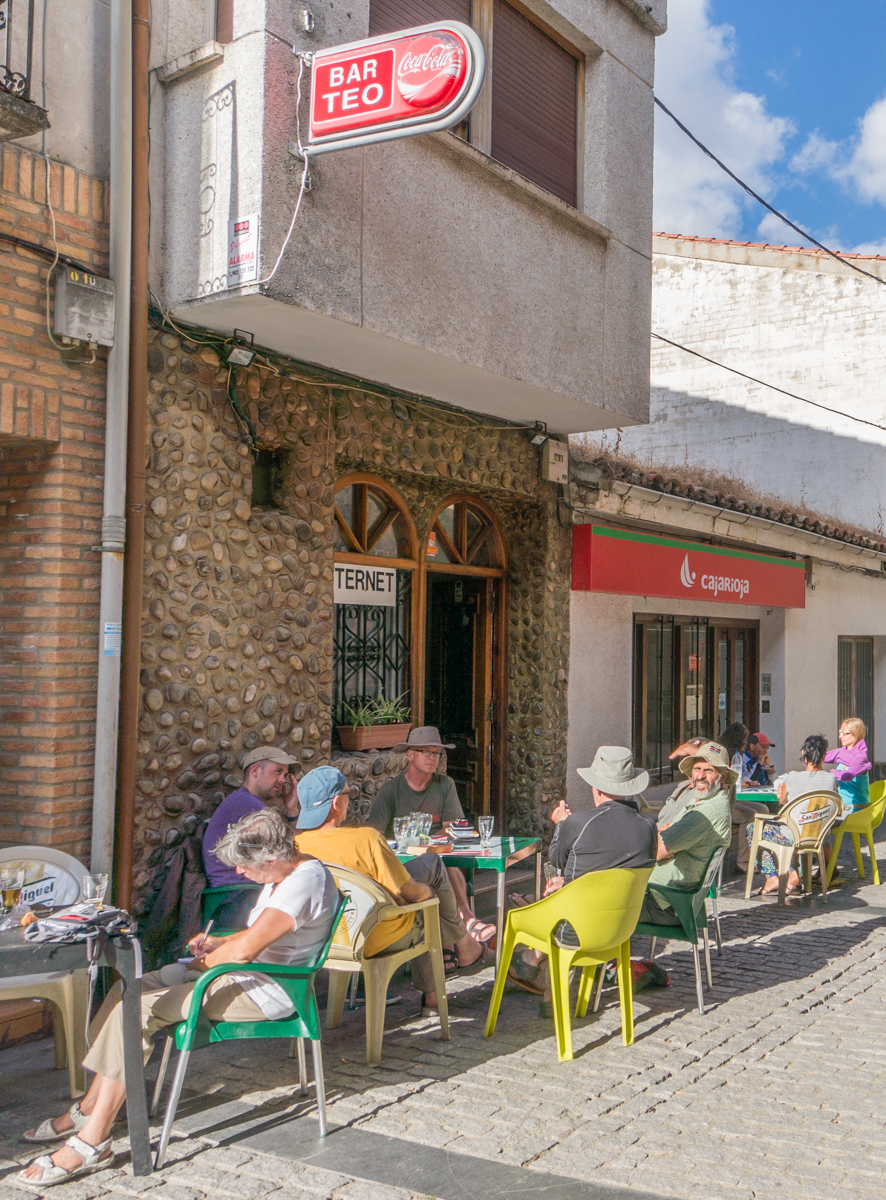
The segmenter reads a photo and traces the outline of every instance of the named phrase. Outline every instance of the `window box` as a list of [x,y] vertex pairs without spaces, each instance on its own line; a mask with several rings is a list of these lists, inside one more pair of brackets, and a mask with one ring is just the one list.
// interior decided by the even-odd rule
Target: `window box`
[[337,729],[343,750],[351,752],[358,752],[370,750],[388,749],[401,742],[405,741],[412,727],[411,723],[392,724],[364,726],[339,725]]

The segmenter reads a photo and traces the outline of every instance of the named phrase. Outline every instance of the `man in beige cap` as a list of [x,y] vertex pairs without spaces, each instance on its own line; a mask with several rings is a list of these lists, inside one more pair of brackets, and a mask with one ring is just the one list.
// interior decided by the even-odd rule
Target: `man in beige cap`
[[[690,781],[690,788],[683,794],[688,801],[669,824],[659,825],[659,850],[650,883],[690,889],[701,881],[708,862],[716,849],[728,846],[731,836],[730,788],[738,775],[731,767],[726,750],[718,742],[706,741],[691,754],[680,761],[680,770]],[[646,891],[639,921],[663,925],[680,925],[673,909],[655,893]]]
[[[276,746],[261,746],[247,753],[242,761],[244,776],[243,784],[222,801],[208,823],[203,840],[204,869],[211,887],[243,884],[242,876],[223,864],[211,850],[227,832],[228,828],[250,813],[265,809],[272,800],[282,800],[283,815],[292,821],[299,814],[295,780],[288,769],[299,760]],[[216,911],[216,924],[221,929],[240,929],[254,903],[255,893],[241,888]]]
[[[366,822],[388,839],[393,837],[393,819],[416,812],[430,813],[432,817],[432,834],[447,829],[452,822],[465,818],[452,777],[438,772],[442,752],[456,748],[453,744],[444,744],[437,727],[420,727],[411,731],[406,742],[397,744],[393,750],[406,752],[407,766],[403,773],[386,781],[377,793]],[[464,874],[456,867],[448,867],[447,872],[468,930],[481,944],[488,944],[495,935],[495,926],[478,921],[470,908]]]

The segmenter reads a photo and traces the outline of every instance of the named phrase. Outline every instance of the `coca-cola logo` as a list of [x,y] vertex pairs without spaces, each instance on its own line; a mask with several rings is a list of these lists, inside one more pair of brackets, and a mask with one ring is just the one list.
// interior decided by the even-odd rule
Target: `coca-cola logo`
[[439,105],[456,92],[462,81],[466,67],[466,57],[461,43],[447,34],[441,33],[411,40],[400,58],[397,68],[397,89],[404,100],[412,106],[422,108]]

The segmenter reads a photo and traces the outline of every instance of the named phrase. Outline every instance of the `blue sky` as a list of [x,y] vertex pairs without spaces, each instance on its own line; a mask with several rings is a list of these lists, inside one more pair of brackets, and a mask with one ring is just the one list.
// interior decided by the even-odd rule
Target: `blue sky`
[[[886,254],[886,73],[882,61],[886,36],[886,0],[868,0],[863,4],[814,0],[669,0],[669,32],[657,42],[656,93],[682,121],[741,177],[799,225],[833,248]],[[794,245],[802,239],[746,197],[661,112],[656,113],[655,229],[669,232]]]

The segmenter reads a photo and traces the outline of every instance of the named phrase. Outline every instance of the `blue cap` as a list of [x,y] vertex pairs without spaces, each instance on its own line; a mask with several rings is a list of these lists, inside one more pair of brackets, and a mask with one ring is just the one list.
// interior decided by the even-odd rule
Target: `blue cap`
[[322,825],[328,815],[333,799],[347,788],[346,776],[337,768],[328,765],[316,768],[307,773],[298,783],[297,788],[300,810],[297,828],[306,830],[315,829]]

